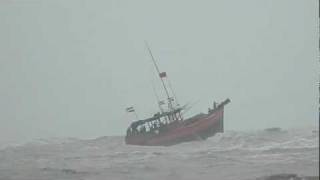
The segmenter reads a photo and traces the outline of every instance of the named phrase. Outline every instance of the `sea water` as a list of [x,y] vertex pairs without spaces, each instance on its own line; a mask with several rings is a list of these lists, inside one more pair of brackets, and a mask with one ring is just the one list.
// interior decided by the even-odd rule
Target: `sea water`
[[299,176],[319,176],[319,135],[317,130],[307,128],[303,129],[280,130],[270,131],[263,130],[246,132],[234,131],[227,131],[203,141],[188,142],[168,147],[151,147],[124,145],[124,137],[102,137],[90,140],[84,140],[72,138],[58,139],[43,139],[20,145],[5,146],[0,149],[0,180],[123,180],[127,179],[134,180],[178,180],[182,179],[191,180],[209,179],[224,180],[242,180],[259,179],[276,174],[295,174]]

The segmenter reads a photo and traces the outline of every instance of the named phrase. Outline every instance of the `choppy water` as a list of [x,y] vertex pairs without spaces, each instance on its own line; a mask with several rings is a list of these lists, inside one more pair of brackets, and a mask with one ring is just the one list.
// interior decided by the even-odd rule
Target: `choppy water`
[[275,132],[260,131],[252,132],[239,132],[231,131],[219,134],[205,141],[190,142],[168,147],[151,147],[129,146],[124,144],[123,137],[103,137],[92,140],[68,139],[61,139],[39,140],[22,145],[5,147],[0,150],[0,180],[121,180],[125,179],[136,180],[161,180],[166,179],[173,180],[186,179],[190,180],[199,179],[235,180],[242,179],[256,179],[260,177],[281,173],[292,173],[304,176],[319,176],[319,136],[318,131],[314,132],[310,129],[300,129]]

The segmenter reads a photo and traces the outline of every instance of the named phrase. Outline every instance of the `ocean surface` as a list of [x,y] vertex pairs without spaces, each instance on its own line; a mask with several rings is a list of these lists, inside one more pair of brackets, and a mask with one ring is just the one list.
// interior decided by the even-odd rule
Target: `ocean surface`
[[264,130],[247,132],[229,131],[222,134],[218,134],[204,141],[190,142],[168,147],[146,147],[125,145],[122,137],[102,137],[90,140],[84,140],[72,138],[40,139],[21,145],[2,146],[0,150],[0,180],[124,180],[128,179],[133,180],[201,180],[236,180],[265,179],[269,176],[277,174],[296,174],[300,176],[319,176],[319,131],[312,129],[290,129],[292,130],[268,131]]

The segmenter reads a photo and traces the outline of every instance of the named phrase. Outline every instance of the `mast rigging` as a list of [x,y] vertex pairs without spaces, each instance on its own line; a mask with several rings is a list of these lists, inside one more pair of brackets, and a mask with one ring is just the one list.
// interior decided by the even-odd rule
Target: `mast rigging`
[[151,57],[153,63],[157,71],[163,86],[166,94],[167,96],[169,109],[171,110],[173,109],[171,99],[168,91],[163,79],[162,78],[163,72],[161,73],[157,64],[154,58],[150,48],[147,42],[145,40],[145,43],[147,47],[149,53]]

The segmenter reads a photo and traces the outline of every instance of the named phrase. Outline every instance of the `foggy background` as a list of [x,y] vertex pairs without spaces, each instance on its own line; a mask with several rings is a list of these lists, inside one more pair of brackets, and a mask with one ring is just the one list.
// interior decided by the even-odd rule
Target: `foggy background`
[[225,107],[225,130],[252,130],[273,127],[291,128],[316,126],[318,122],[318,92],[317,88],[318,74],[318,18],[317,1],[287,0],[197,1],[180,1],[164,0],[160,1],[140,0],[136,1],[114,0],[102,1],[57,0],[53,1],[21,0],[1,0],[0,5],[0,143],[23,142],[36,138],[65,137],[91,138],[108,135],[124,135],[127,127],[134,117],[124,111],[126,107],[133,105],[140,118],[146,118],[157,111],[156,99],[153,94],[151,82],[157,85],[159,95],[163,92],[143,40],[148,41],[161,70],[167,72],[180,104],[199,101],[186,116],[201,112],[207,112],[207,108],[212,105],[213,100],[221,101],[229,97],[232,102]]

